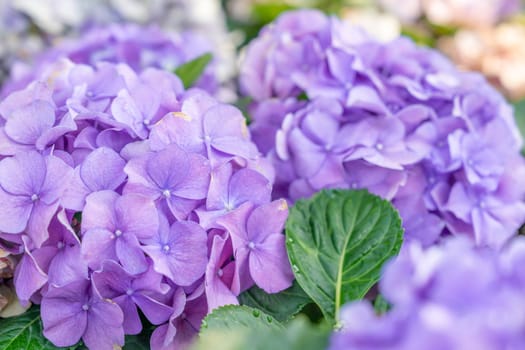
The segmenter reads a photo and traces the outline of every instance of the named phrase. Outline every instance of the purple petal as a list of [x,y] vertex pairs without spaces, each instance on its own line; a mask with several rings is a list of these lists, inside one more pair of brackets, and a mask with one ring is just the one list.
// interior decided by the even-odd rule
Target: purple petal
[[27,301],[30,300],[31,296],[46,284],[48,280],[48,276],[40,267],[32,254],[27,250],[18,264],[16,270],[14,279],[18,298],[23,301]]
[[91,153],[80,167],[80,171],[79,175],[88,188],[93,192],[103,190],[114,190],[123,183],[126,177],[123,170],[126,163],[116,152],[109,148],[101,147]]
[[34,206],[27,224],[26,233],[30,236],[36,247],[40,247],[49,237],[48,227],[58,208],[58,201],[54,204],[50,205],[46,205],[42,202],[38,201]]
[[281,199],[260,206],[253,210],[247,221],[247,226],[246,224],[249,239],[255,242],[262,242],[267,237],[273,234],[281,233],[283,231],[284,225],[288,215],[288,206],[285,200]]
[[85,232],[93,228],[104,228],[111,231],[114,231],[117,220],[114,208],[119,197],[118,194],[112,191],[102,191],[98,192],[95,192],[89,195],[86,199],[86,204],[83,211],[82,224],[82,231]]
[[0,161],[0,185],[6,192],[17,195],[23,195],[31,197],[32,194],[39,193],[44,183],[46,175],[46,163],[44,157],[38,153],[33,151],[28,152],[22,152],[10,158],[6,158]]
[[48,129],[54,125],[55,121],[55,107],[48,102],[40,100],[37,100],[15,111],[7,121],[5,127],[5,133],[13,140],[19,143],[34,145],[39,137]]
[[62,160],[60,158],[53,156],[49,156],[45,158],[47,167],[46,176],[39,193],[40,197],[40,200],[49,205],[59,200],[69,185],[73,175],[73,169]]
[[167,321],[173,312],[172,308],[149,296],[145,295],[138,295],[134,297],[134,301],[151,323],[157,325]]
[[7,233],[13,234],[22,232],[26,228],[32,209],[33,205],[27,197],[16,196],[10,195],[0,188],[0,231]]
[[130,233],[126,233],[116,239],[115,247],[116,251],[116,254],[119,259],[125,270],[132,274],[138,274],[143,272],[147,270],[148,266],[146,259],[138,241],[136,236]]
[[56,346],[62,347],[71,346],[77,343],[85,332],[87,324],[87,313],[82,311],[82,302],[70,303],[62,299],[54,298],[43,298],[41,306],[41,313],[43,325],[43,334],[48,339]]
[[221,264],[221,256],[225,246],[226,240],[218,235],[215,235],[213,239],[210,256],[210,259],[206,269],[205,285],[208,308],[208,312],[210,312],[214,309],[221,306],[231,304],[238,304],[238,300],[230,289],[224,283],[221,278],[224,273]]
[[271,184],[264,176],[257,172],[249,169],[241,169],[234,174],[231,179],[229,185],[229,203],[233,204],[234,207],[238,207],[241,204],[249,201],[256,205],[259,205],[270,201],[271,193]]
[[107,259],[114,260],[118,260],[115,251],[115,237],[113,233],[105,229],[100,229],[94,228],[86,232],[83,237],[81,250],[83,258],[87,261],[89,266],[93,269],[96,270],[101,267],[102,262]]
[[175,222],[170,229],[170,236],[168,242],[161,242],[157,245],[143,247],[144,251],[153,259],[155,271],[159,272],[174,281],[177,285],[186,286],[190,285],[203,275],[206,267],[207,259],[207,237],[206,233],[198,224],[191,222]]
[[86,330],[82,338],[87,347],[91,349],[112,350],[116,347],[124,345],[123,316],[122,310],[114,303],[104,300],[100,300],[92,304],[89,310],[89,316]]
[[[257,285],[268,293],[276,293],[285,289],[291,286],[294,278],[285,248],[285,236],[281,234],[271,234],[264,241],[259,244],[251,251],[249,259],[250,274]],[[268,274],[271,270],[271,275]]]
[[115,214],[117,219],[117,223],[122,226],[117,229],[119,229],[135,236],[139,239],[147,239],[152,237],[157,231],[159,226],[157,210],[153,201],[141,196],[133,194],[126,194],[117,199],[115,207]]

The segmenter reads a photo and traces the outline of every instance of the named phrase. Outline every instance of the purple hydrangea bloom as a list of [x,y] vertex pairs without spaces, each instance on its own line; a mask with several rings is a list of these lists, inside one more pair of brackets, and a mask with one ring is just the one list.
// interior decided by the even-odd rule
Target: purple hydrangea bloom
[[102,298],[96,289],[88,280],[79,280],[58,288],[51,288],[46,294],[42,301],[42,320],[44,328],[44,335],[58,346],[66,346],[77,343],[80,337],[89,349],[113,350],[115,346],[124,345],[124,333],[122,328],[123,312],[114,302]]
[[442,350],[475,348],[480,349],[519,349],[525,346],[523,330],[525,326],[525,303],[522,296],[525,289],[524,273],[519,269],[525,258],[525,239],[517,238],[501,251],[476,247],[464,237],[446,239],[442,244],[425,249],[417,242],[410,243],[395,260],[387,265],[380,283],[381,293],[393,304],[393,308],[382,316],[376,315],[372,306],[364,301],[348,304],[341,310],[341,329],[332,335],[329,350],[353,348],[367,350],[394,349],[438,349]]
[[152,258],[154,270],[167,277],[179,286],[189,286],[196,282],[204,273],[205,268],[208,257],[206,244],[207,236],[205,230],[199,225],[193,222],[185,221],[180,221],[173,223],[170,228],[167,218],[160,216],[160,223],[158,232],[155,236],[144,242],[145,244],[142,249]]
[[241,89],[253,100],[251,111],[254,140],[276,167],[275,197],[283,196],[292,201],[309,196],[323,188],[364,188],[393,202],[403,217],[407,241],[416,240],[428,245],[449,234],[469,235],[478,245],[502,246],[525,221],[524,182],[517,180],[525,170],[525,162],[519,153],[522,145],[522,139],[514,121],[512,108],[480,75],[460,71],[448,60],[433,50],[419,47],[404,37],[385,43],[378,42],[351,25],[313,10],[300,10],[283,14],[271,25],[264,28],[256,39],[248,46],[240,77]]
[[0,230],[6,233],[15,234],[26,232],[32,239],[36,246],[40,246],[49,236],[47,228],[60,203],[60,199],[67,187],[72,176],[72,169],[60,159],[54,156],[45,156],[34,151],[19,152],[13,157],[3,159],[0,163]]
[[[289,265],[286,252],[278,248],[284,244],[285,237],[281,234],[288,214],[288,207],[285,200],[277,200],[270,203],[264,204],[256,208],[250,203],[243,204],[238,210],[219,219],[218,223],[230,231],[236,259],[236,266],[239,270],[243,265],[249,269],[250,276],[256,284],[270,294],[290,287],[293,279],[293,274]],[[267,277],[266,272],[269,267],[274,272],[271,280]],[[241,291],[248,287],[240,285]],[[269,215],[273,215],[272,220],[268,220]]]
[[199,289],[187,295],[181,290],[176,290],[174,293],[172,306],[174,311],[168,323],[157,328],[151,336],[150,345],[152,349],[164,350],[177,349],[187,349],[194,339],[207,312],[206,298],[202,294],[203,290]]
[[[41,54],[30,67],[21,63],[17,65],[16,73],[3,85],[0,96],[5,96],[14,91],[22,89],[27,84],[47,71],[59,58],[69,58],[72,62],[94,66],[99,62],[125,63],[138,72],[150,67],[172,71],[180,65],[206,53],[212,53],[213,47],[206,38],[196,32],[170,33],[164,32],[156,26],[143,27],[131,24],[116,24],[106,27],[97,27],[89,28],[77,39],[64,40],[58,45]],[[215,93],[219,87],[215,64],[213,62],[194,85],[211,93]]]
[[[87,64],[61,59],[47,66],[44,73],[35,73],[38,79],[0,101],[0,231],[1,241],[20,261],[16,268],[14,281],[20,301],[40,304],[45,335],[57,346],[72,346],[81,338],[90,349],[110,349],[123,343],[125,334],[136,334],[142,330],[138,309],[157,327],[150,342],[154,350],[187,345],[198,332],[201,321],[211,309],[227,304],[236,304],[238,294],[254,285],[276,292],[291,285],[293,277],[287,258],[282,230],[287,214],[285,202],[270,200],[274,172],[252,141],[242,113],[234,107],[220,103],[205,91],[198,89],[185,91],[180,80],[173,73],[153,68],[141,69],[121,63],[99,62]],[[252,240],[258,246],[252,251],[245,250]]]
[[108,260],[103,264],[103,268],[93,274],[93,281],[102,297],[113,300],[123,310],[124,316],[123,326],[125,334],[138,334],[142,330],[142,326],[137,308],[138,306],[146,316],[151,323],[155,324],[160,324],[167,321],[172,313],[172,308],[163,303],[163,295],[167,293],[170,286],[162,282],[162,276],[151,269],[147,270],[139,275],[131,275],[113,260]]
[[82,213],[82,227],[83,231],[82,244],[82,254],[92,269],[97,270],[106,259],[119,261],[126,270],[133,274],[141,273],[147,270],[148,265],[139,243],[152,237],[158,229],[157,211],[153,202],[142,196],[135,194],[126,194],[120,197],[117,193],[110,191],[100,191],[89,195]]
[[209,161],[204,157],[197,154],[187,153],[173,143],[161,151],[147,154],[130,160],[124,169],[129,179],[125,189],[125,193],[138,193],[153,200],[166,204],[177,219],[185,219],[190,212],[197,207],[199,201],[206,197],[209,184]]

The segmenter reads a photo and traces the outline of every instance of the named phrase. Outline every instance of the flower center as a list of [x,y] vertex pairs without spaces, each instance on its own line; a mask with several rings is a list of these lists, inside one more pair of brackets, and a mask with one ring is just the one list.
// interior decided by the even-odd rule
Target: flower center
[[163,244],[162,250],[166,253],[168,253],[170,251],[171,247],[167,244],[165,244],[164,246]]
[[117,229],[114,233],[116,237],[120,237],[121,236],[123,232],[121,230]]
[[382,143],[377,143],[375,147],[376,147],[376,149],[380,151],[383,150],[384,146]]
[[133,290],[131,289],[127,289],[126,292],[127,295],[130,296],[133,294]]
[[57,243],[57,248],[60,249],[61,249],[66,245],[61,241]]
[[171,191],[168,189],[166,189],[162,191],[162,195],[166,198],[170,198],[171,194]]
[[88,311],[90,307],[89,306],[88,304],[84,304],[83,306],[82,304],[82,308],[84,311]]
[[281,42],[286,45],[291,43],[293,39],[291,34],[287,32],[284,32],[281,36]]
[[248,244],[248,246],[250,249],[254,249],[256,245],[253,241],[250,241]]
[[30,196],[32,202],[36,202],[39,198],[38,194],[34,193],[36,194],[32,194],[31,197]]

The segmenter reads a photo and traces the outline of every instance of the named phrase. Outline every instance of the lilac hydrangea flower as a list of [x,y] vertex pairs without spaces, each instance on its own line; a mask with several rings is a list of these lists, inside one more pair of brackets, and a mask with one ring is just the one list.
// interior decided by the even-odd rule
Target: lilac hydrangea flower
[[185,349],[191,344],[207,312],[207,308],[206,301],[203,295],[197,291],[186,296],[181,290],[176,290],[173,299],[173,307],[174,311],[168,323],[159,327],[154,331],[150,340],[151,349],[156,350]]
[[189,154],[181,149],[177,145],[173,144],[158,152],[152,153],[130,160],[124,169],[129,179],[125,189],[126,193],[138,193],[151,199],[166,203],[174,216],[178,219],[184,219],[206,196],[209,184],[209,160],[197,154]]
[[[201,320],[213,308],[226,304],[236,304],[239,293],[255,284],[275,292],[288,287],[293,277],[286,255],[282,231],[287,212],[283,202],[270,202],[274,173],[269,161],[262,157],[253,143],[241,112],[234,107],[220,103],[204,91],[195,88],[185,92],[179,79],[172,73],[152,68],[135,71],[126,64],[102,62],[91,65],[60,59],[52,64],[32,83],[0,101],[0,197],[4,198],[0,218],[0,245],[21,260],[15,271],[15,286],[21,302],[40,303],[45,334],[55,345],[70,346],[80,339],[91,349],[104,349],[122,345],[124,334],[136,334],[142,329],[138,309],[157,327],[151,340],[152,347],[159,349],[188,344],[198,332]],[[255,252],[245,252],[245,239],[253,239],[259,244]],[[28,118],[35,118],[34,129],[26,130]],[[42,114],[32,112],[41,104]],[[23,142],[15,135],[29,135]]]
[[123,326],[125,334],[138,334],[142,330],[142,326],[137,307],[139,307],[151,323],[155,324],[160,324],[168,320],[172,313],[172,308],[164,304],[161,297],[169,291],[169,286],[162,282],[162,276],[150,269],[137,276],[131,275],[117,263],[111,260],[107,260],[103,265],[102,269],[93,273],[93,282],[102,297],[112,300],[119,305],[124,315]]
[[[283,229],[288,212],[286,200],[277,200],[255,208],[249,204],[242,205],[235,214],[226,216],[220,219],[219,223],[229,230],[231,234],[234,253],[236,260],[236,267],[243,265],[247,261],[250,275],[257,284],[268,293],[273,293],[290,287],[293,277],[284,245],[285,238],[281,233]],[[274,272],[270,278],[265,272],[268,267]],[[269,215],[274,215],[273,220],[268,220]],[[241,289],[246,288],[241,285]]]
[[76,344],[81,338],[89,349],[113,350],[115,346],[122,346],[124,342],[124,332],[122,327],[123,317],[123,312],[114,302],[103,299],[89,281],[81,279],[58,288],[51,288],[46,294],[42,301],[41,311],[44,330],[44,335],[57,346],[70,346]]
[[257,205],[269,202],[271,194],[271,185],[268,179],[258,172],[250,169],[241,169],[234,173],[231,164],[227,164],[216,168],[212,171],[208,194],[206,201],[206,210],[196,210],[200,223],[203,227],[208,228],[216,226],[216,219],[236,209],[245,202],[250,202]]
[[[104,147],[100,147],[91,152],[80,165],[75,168],[72,184],[68,188],[62,199],[62,205],[66,208],[74,210],[82,210],[85,204],[85,200],[89,193],[106,190],[115,190],[126,181],[126,176],[124,169],[126,163],[122,157],[111,148]],[[100,164],[105,164],[101,168]]]
[[86,205],[83,211],[82,220],[83,237],[82,242],[82,254],[92,269],[98,269],[106,258],[119,261],[127,271],[134,274],[141,273],[147,270],[148,265],[140,246],[140,241],[144,241],[152,237],[158,229],[159,225],[158,216],[154,203],[146,198],[135,194],[126,194],[120,197],[117,193],[110,191],[100,191],[89,195],[86,200]]
[[517,238],[501,251],[475,247],[465,237],[457,237],[446,240],[440,245],[425,249],[416,241],[405,247],[400,256],[387,265],[380,283],[380,291],[394,307],[382,316],[376,315],[372,306],[366,300],[345,305],[341,313],[341,329],[332,335],[329,350],[356,348],[369,350],[376,349],[460,349],[473,347],[481,349],[494,349],[520,348],[525,346],[525,337],[522,331],[525,326],[525,310],[522,296],[525,286],[522,272],[517,267],[525,260],[525,240]]
[[314,10],[299,10],[282,14],[273,24],[266,27],[248,47],[241,71],[240,83],[242,91],[253,100],[250,110],[253,122],[250,126],[256,136],[254,140],[276,167],[275,197],[283,196],[292,201],[309,196],[323,188],[365,188],[392,201],[403,217],[407,241],[416,240],[428,245],[450,234],[468,235],[479,245],[502,246],[525,221],[525,188],[523,181],[512,182],[516,175],[525,172],[525,162],[519,154],[523,142],[516,125],[510,105],[478,74],[459,71],[450,61],[432,49],[418,47],[408,39],[401,38],[385,43],[374,40],[358,28]]
[[159,228],[156,234],[149,239],[145,240],[142,249],[151,257],[155,271],[164,275],[179,286],[187,286],[191,285],[199,279],[204,273],[207,260],[206,233],[203,228],[194,222],[184,221],[179,221],[170,226],[166,218],[160,215],[159,220]]
[[49,236],[47,228],[60,203],[60,199],[67,187],[72,175],[72,169],[60,159],[54,156],[44,156],[34,151],[17,153],[14,157],[3,159],[0,163],[0,230],[6,233],[15,234],[25,231],[32,239],[36,246],[40,246]]
[[[256,157],[258,152],[250,140],[244,117],[240,111],[232,106],[219,103],[203,92],[194,90],[188,93],[182,100],[181,112],[172,114],[166,117],[151,130],[151,148],[156,149],[162,149],[167,144],[173,143],[185,150],[199,153],[209,158],[213,166],[224,163],[236,156],[247,159]],[[221,116],[226,114],[230,116],[226,122]]]
[[49,238],[45,241],[41,247],[35,247],[34,243],[26,236],[22,236],[24,252],[15,272],[15,277],[14,281],[19,299],[23,302],[31,300],[38,300],[41,296],[35,293],[47,284],[51,284],[55,286],[61,286],[77,280],[79,275],[88,278],[88,270],[87,263],[82,259],[78,259],[80,253],[80,241],[69,224],[65,211],[61,210],[52,220],[49,227]]

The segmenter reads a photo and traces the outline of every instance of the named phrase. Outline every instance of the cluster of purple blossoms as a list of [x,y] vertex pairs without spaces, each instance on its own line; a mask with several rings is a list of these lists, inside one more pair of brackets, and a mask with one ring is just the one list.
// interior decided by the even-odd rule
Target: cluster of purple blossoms
[[[99,62],[124,63],[131,67],[136,73],[146,68],[157,68],[172,71],[180,65],[206,53],[211,53],[213,49],[212,45],[204,36],[192,31],[177,33],[167,33],[155,26],[143,27],[132,24],[114,24],[107,27],[96,27],[89,29],[78,39],[65,40],[49,50],[36,57],[34,62],[28,64],[21,62],[15,63],[11,70],[11,75],[2,88],[0,95],[4,97],[14,91],[22,89],[30,82],[47,73],[56,61],[63,58],[67,58],[75,63],[80,64],[94,65]],[[194,86],[205,90],[212,94],[216,93],[219,86],[218,78],[216,74],[216,62],[212,62],[206,69]]]
[[245,94],[251,97],[252,135],[260,150],[269,156],[276,168],[275,196],[295,200],[306,197],[323,188],[363,188],[392,201],[403,217],[407,240],[416,239],[428,246],[446,234],[463,234],[470,236],[478,245],[501,246],[525,221],[525,205],[522,201],[525,193],[525,166],[520,154],[522,140],[514,121],[512,108],[480,75],[458,71],[448,60],[433,50],[419,47],[404,37],[388,43],[377,42],[358,29],[336,18],[330,18],[315,10],[302,10],[284,14],[264,29],[248,48],[241,72],[240,84]]
[[21,257],[13,278],[20,301],[40,304],[45,336],[58,346],[70,346],[82,339],[88,348],[102,350],[123,344],[125,334],[138,334],[142,328],[138,309],[153,325],[158,325],[151,338],[152,349],[183,348],[198,330],[202,319],[210,310],[225,304],[235,304],[240,293],[255,284],[271,294],[291,286],[293,275],[287,258],[282,231],[288,211],[285,200],[271,201],[273,171],[252,142],[242,113],[232,106],[220,103],[200,88],[184,91],[181,81],[172,73],[152,68],[136,73],[129,65],[104,62],[93,65],[76,64],[65,58],[50,66],[46,73],[23,89],[11,94],[0,103],[0,248]]
[[474,247],[472,243],[463,237],[445,239],[442,246],[436,245],[425,250],[418,242],[413,242],[392,262],[386,267],[379,289],[394,306],[389,312],[381,316],[376,315],[373,308],[368,302],[362,301],[344,306],[341,313],[341,330],[334,333],[331,339],[330,350],[346,349],[377,350],[385,349],[396,350],[426,349],[433,350],[476,349],[489,350],[525,348],[525,301],[523,297],[525,290],[525,274],[521,267],[525,260],[525,239],[520,237],[513,241],[500,252],[487,248]]

